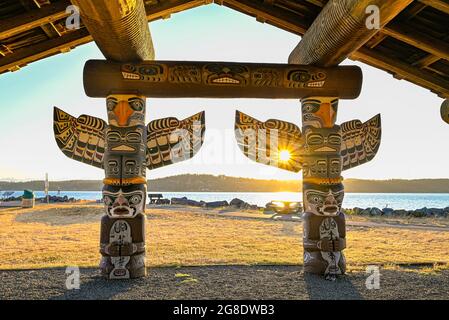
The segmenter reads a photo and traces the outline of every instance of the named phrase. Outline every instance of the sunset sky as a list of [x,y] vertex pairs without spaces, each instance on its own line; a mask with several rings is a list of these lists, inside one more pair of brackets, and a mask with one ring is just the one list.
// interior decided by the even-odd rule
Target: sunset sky
[[[80,179],[100,179],[105,176],[102,170],[68,159],[59,150],[53,137],[52,122],[53,106],[57,106],[75,116],[86,114],[106,119],[106,108],[104,99],[93,99],[86,96],[83,89],[82,77],[83,65],[87,60],[103,58],[95,44],[91,43],[66,53],[34,63],[17,72],[0,75],[0,149],[0,179],[43,179],[47,171],[51,180]],[[448,162],[449,154],[449,126],[440,119],[439,110],[442,100],[427,90],[405,81],[398,81],[389,74],[362,64],[347,60],[344,64],[355,64],[362,67],[364,74],[364,83],[361,96],[355,100],[341,100],[337,123],[359,118],[363,122],[378,113],[382,113],[383,135],[382,144],[376,158],[371,162],[343,173],[345,178],[377,179],[404,178],[449,178]],[[149,23],[158,60],[191,60],[287,63],[289,54],[300,40],[298,36],[259,22],[252,18],[227,8],[214,5],[209,5],[173,15],[170,19]],[[296,179],[300,175],[254,163],[243,156],[238,149],[233,134],[235,109],[240,110],[260,120],[275,118],[300,124],[300,104],[298,100],[213,99],[147,99],[147,121],[158,118],[172,116],[182,119],[202,110],[206,111],[206,142],[196,158],[148,173],[148,177],[160,177],[188,173],[221,174],[266,179]]]

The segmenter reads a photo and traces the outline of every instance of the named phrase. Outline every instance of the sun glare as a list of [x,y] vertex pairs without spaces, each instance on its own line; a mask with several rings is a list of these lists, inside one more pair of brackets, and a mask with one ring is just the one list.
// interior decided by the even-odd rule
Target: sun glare
[[279,154],[279,159],[282,161],[286,161],[290,160],[291,156],[290,152],[287,150],[281,150]]

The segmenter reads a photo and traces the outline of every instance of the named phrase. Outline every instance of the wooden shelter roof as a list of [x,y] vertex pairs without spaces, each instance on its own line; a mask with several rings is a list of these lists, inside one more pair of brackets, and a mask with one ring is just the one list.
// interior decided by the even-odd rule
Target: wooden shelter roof
[[[428,89],[442,97],[449,98],[449,0],[414,0],[411,4],[358,50],[352,53],[350,58],[384,70],[392,74],[395,78],[407,80]],[[66,8],[72,3],[68,0],[0,0],[0,73],[18,70],[30,63],[57,54],[65,52],[93,40],[86,28],[82,27],[77,30],[69,30],[65,28]],[[260,21],[299,35],[303,35],[328,1],[324,0],[150,0],[144,0],[148,20],[167,19],[172,14],[199,6],[212,3],[226,6],[253,17]]]

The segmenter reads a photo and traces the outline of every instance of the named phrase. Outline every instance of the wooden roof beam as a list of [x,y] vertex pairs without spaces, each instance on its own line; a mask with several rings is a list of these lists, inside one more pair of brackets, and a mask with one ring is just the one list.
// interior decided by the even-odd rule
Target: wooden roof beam
[[[80,29],[81,30],[72,31],[57,38],[51,39],[33,46],[17,50],[13,53],[9,53],[5,56],[0,58],[0,74],[9,71],[15,71],[28,64],[49,56],[68,51],[68,49],[91,42],[93,40],[88,31],[84,28]],[[160,4],[160,5],[148,7],[146,8],[147,14],[147,18],[151,21],[162,18],[168,13],[166,5]],[[199,4],[199,1],[176,0],[171,2],[173,12],[177,12],[189,2],[193,6],[193,2]]]
[[50,5],[44,6],[40,9],[35,9],[20,15],[2,20],[2,23],[0,27],[0,40],[4,39],[29,30],[58,20],[68,16],[66,12],[66,8],[71,5],[70,0],[63,0]]
[[13,71],[17,70],[21,67],[38,60],[56,54],[67,51],[67,49],[81,45],[92,41],[92,38],[89,33],[85,28],[83,28],[76,31],[68,33],[60,37],[51,39],[34,45],[17,50],[13,53],[5,56],[0,59],[0,74],[9,71]]
[[146,12],[148,21],[153,21],[159,19],[164,19],[168,18],[173,14],[183,11],[191,9],[197,7],[208,4],[213,3],[213,0],[167,0],[163,1],[159,1],[159,5],[155,6],[146,5]]
[[396,39],[411,45],[429,53],[439,58],[449,60],[449,44],[446,42],[426,35],[426,34],[416,31],[416,28],[410,26],[404,23],[391,23],[385,27],[382,32]]
[[392,58],[375,51],[362,47],[358,51],[351,54],[350,58],[384,70],[394,75],[395,77],[405,79],[420,86],[427,88],[438,95],[443,98],[449,98],[449,81],[446,80],[440,77],[435,76],[424,70],[416,68],[400,60]]
[[289,63],[296,64],[314,64],[320,66],[334,66],[339,64],[353,52],[357,50],[361,47],[372,37],[380,30],[374,28],[370,29],[366,27],[367,18],[366,9],[369,5],[376,5],[380,11],[380,29],[388,23],[407,7],[414,0],[348,0],[344,1],[336,0],[330,0],[326,5],[305,34],[296,48],[294,49],[289,58]]
[[440,58],[431,54],[430,54],[419,60],[414,63],[413,62],[413,66],[420,68],[424,68],[427,67],[440,60]]
[[449,3],[445,1],[439,0],[420,0],[418,1],[426,5],[434,8],[449,15]]
[[143,0],[124,0],[120,1],[100,0],[73,0],[71,2],[79,7],[82,21],[92,36],[100,50],[106,58],[114,61],[133,62],[154,59],[155,54]]
[[298,15],[292,13],[278,8],[269,2],[262,2],[254,0],[215,0],[215,3],[219,5],[224,5],[231,8],[245,13],[252,16],[255,16],[258,21],[262,22],[266,22],[293,33],[300,35],[304,34],[308,27],[304,22],[299,21]]

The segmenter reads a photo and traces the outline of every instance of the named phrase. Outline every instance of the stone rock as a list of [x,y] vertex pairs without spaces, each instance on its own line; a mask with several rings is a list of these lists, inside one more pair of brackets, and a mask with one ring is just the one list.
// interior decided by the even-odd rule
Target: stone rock
[[240,207],[245,205],[246,203],[246,202],[240,199],[236,198],[234,198],[234,200],[233,198],[229,204],[230,206],[234,206],[240,208]]
[[373,207],[372,209],[371,207],[370,214],[372,216],[381,216],[383,214],[382,210],[378,209],[380,208]]
[[384,208],[383,210],[382,208],[383,215],[388,216],[390,216],[394,214],[394,209],[390,208]]
[[408,215],[408,211],[406,210],[401,209],[399,210],[394,210],[393,214],[396,216],[406,216]]
[[417,217],[426,217],[428,215],[429,211],[430,210],[425,207],[424,208],[418,209],[410,212],[410,216]]
[[229,206],[229,203],[226,201],[215,201],[213,202],[206,202],[205,205],[207,208],[215,208]]
[[360,212],[360,215],[370,215],[371,211],[371,208],[367,208],[363,210]]
[[205,202],[201,201],[197,201],[186,198],[188,197],[183,197],[181,198],[171,198],[171,204],[174,205],[184,205],[191,206],[200,207],[204,206]]

